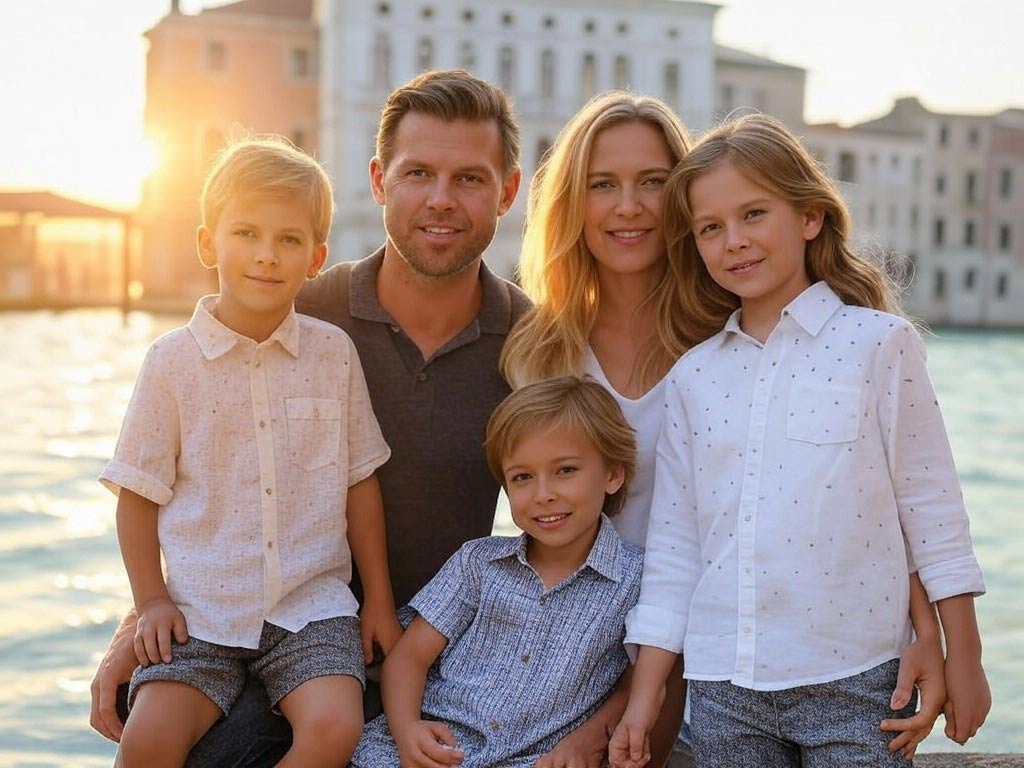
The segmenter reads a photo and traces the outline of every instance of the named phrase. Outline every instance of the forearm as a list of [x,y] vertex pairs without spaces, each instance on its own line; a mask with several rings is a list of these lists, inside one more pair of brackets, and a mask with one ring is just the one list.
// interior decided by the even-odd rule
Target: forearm
[[940,636],[940,628],[935,608],[929,600],[918,573],[914,572],[910,576],[910,591],[909,610],[916,637],[925,640],[938,640]]
[[348,488],[347,514],[347,536],[350,549],[360,576],[366,602],[383,603],[394,606],[394,601],[388,566],[386,540],[386,531],[381,494],[376,474]]
[[980,661],[982,648],[975,610],[973,595],[963,594],[938,601],[938,610],[945,640],[947,657],[954,656],[959,658]]
[[136,610],[154,599],[167,598],[168,594],[160,564],[160,554],[157,529],[158,505],[126,489],[122,489],[119,495],[116,516],[118,539],[123,560],[132,590]]
[[405,728],[420,720],[427,672],[427,668],[409,655],[395,652],[386,658],[382,668],[381,692],[384,709],[389,728],[397,741]]

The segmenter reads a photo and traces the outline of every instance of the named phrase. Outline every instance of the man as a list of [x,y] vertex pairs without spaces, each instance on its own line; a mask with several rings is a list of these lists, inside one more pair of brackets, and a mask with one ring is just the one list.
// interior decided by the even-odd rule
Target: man
[[[393,456],[378,472],[387,516],[389,560],[396,604],[404,605],[466,540],[490,534],[498,487],[486,464],[482,444],[487,418],[509,389],[498,370],[498,356],[510,327],[530,304],[512,284],[495,277],[481,261],[501,216],[511,207],[520,185],[519,134],[507,96],[496,87],[462,71],[424,73],[391,94],[385,104],[377,136],[377,153],[370,165],[372,194],[383,209],[387,240],[382,250],[359,262],[338,264],[307,285],[295,303],[298,310],[341,326],[354,340],[365,372],[374,409]],[[275,764],[287,747],[289,734],[282,718],[273,716],[258,684],[249,685],[227,719],[215,726],[193,751],[188,766],[267,766]],[[117,740],[123,727],[114,702],[118,685],[127,681],[136,663],[132,645],[135,616],[129,615],[118,629],[93,681],[91,723],[102,735]],[[546,763],[550,766],[597,764],[608,724],[595,721],[565,740]],[[380,711],[372,690],[368,690],[366,717]]]

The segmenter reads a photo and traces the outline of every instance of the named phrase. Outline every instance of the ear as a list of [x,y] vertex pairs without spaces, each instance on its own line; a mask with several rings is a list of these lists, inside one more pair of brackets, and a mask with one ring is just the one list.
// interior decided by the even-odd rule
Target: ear
[[624,468],[620,465],[614,465],[608,468],[608,476],[605,488],[605,493],[609,495],[616,493],[622,486],[625,480],[625,473]]
[[808,242],[814,239],[819,233],[823,225],[824,217],[824,209],[816,206],[805,209],[803,213],[803,239]]
[[306,274],[307,278],[311,279],[317,277],[326,261],[328,254],[328,245],[325,243],[320,243],[314,248],[313,256]]
[[522,176],[521,168],[517,167],[512,170],[504,180],[502,186],[501,198],[499,203],[498,212],[499,217],[507,212],[514,202],[521,184]]
[[209,228],[204,225],[198,228],[196,236],[198,258],[205,269],[216,269],[217,265],[217,259],[213,233]]
[[369,167],[369,173],[371,185],[371,192],[374,199],[377,204],[382,206],[386,204],[384,181],[385,170],[380,159],[376,156],[371,159]]

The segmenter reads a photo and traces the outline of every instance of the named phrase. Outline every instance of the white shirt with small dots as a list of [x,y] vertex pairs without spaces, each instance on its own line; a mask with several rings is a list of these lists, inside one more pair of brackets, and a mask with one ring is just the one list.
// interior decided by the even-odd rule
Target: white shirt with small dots
[[367,387],[354,344],[342,329],[292,311],[268,339],[259,343],[224,326],[209,311],[215,297],[202,298],[188,326],[169,332],[153,343],[142,366],[113,458],[99,479],[115,493],[124,487],[158,504],[158,538],[165,561],[168,593],[186,617],[189,635],[226,646],[258,648],[264,620],[294,633],[311,621],[357,614],[358,604],[348,586],[353,562],[346,538],[347,489],[369,476],[391,456],[371,407]]
[[909,321],[885,312],[845,305],[826,283],[819,281],[790,303],[764,345],[742,331],[737,310],[720,333],[688,352],[669,373],[640,601],[628,618],[626,642],[684,652],[686,678],[729,681],[750,689],[775,690],[845,678],[897,657],[911,640],[908,573],[916,567],[931,600],[985,591],[948,439],[925,364],[923,342]]

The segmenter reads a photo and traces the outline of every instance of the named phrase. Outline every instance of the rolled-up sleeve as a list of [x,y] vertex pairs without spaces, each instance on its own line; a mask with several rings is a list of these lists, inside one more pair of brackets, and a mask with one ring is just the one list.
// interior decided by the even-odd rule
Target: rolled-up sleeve
[[878,358],[877,373],[880,382],[878,410],[899,516],[912,564],[917,570],[932,602],[962,594],[984,594],[985,586],[980,567],[973,551],[968,518],[950,445],[934,389],[926,368],[924,346],[918,332],[908,323],[898,325],[884,342]]
[[700,544],[695,495],[691,434],[676,374],[671,376],[666,393],[665,418],[656,451],[655,484],[647,536],[640,599],[627,616],[625,643],[632,658],[638,645],[654,646],[676,653],[681,652],[687,628],[690,602],[700,574]]
[[169,386],[163,362],[162,347],[159,342],[151,347],[140,370],[132,397],[128,406],[114,455],[100,476],[100,482],[116,495],[123,487],[161,506],[168,504],[173,495],[177,459],[180,451],[180,434],[179,405]]

